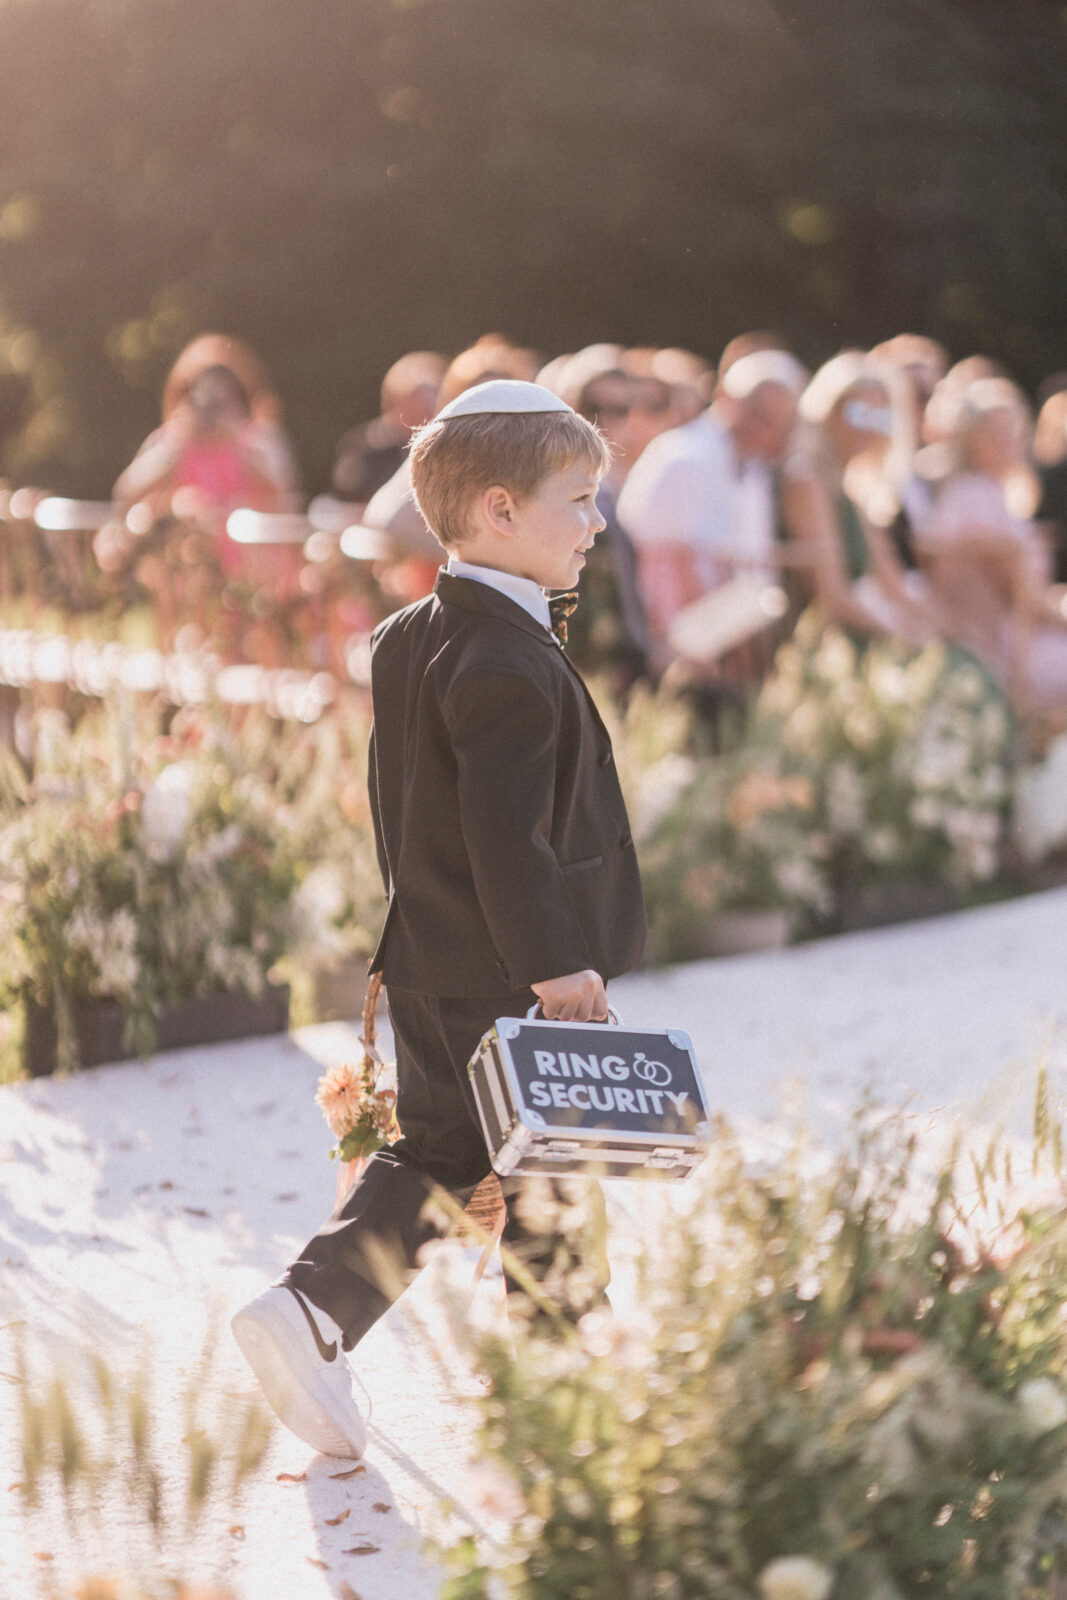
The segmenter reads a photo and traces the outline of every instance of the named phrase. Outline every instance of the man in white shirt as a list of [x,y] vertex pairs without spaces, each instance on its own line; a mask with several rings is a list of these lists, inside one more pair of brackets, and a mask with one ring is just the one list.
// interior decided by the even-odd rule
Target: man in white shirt
[[642,595],[653,634],[664,658],[668,656],[666,637],[671,620],[678,612],[740,571],[771,571],[775,538],[775,508],[772,469],[785,454],[795,423],[797,401],[808,376],[799,362],[785,351],[754,352],[729,366],[711,406],[693,421],[654,438],[632,468],[618,500],[618,517],[637,548]]

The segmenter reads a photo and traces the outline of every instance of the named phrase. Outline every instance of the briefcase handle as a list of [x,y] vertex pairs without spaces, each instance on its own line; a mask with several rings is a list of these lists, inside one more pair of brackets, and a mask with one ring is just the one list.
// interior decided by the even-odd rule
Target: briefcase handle
[[[541,999],[537,999],[526,1014],[526,1020],[535,1020],[542,1007]],[[610,1005],[608,1011],[608,1023],[602,1025],[610,1025],[621,1026],[621,1019],[619,1015]]]

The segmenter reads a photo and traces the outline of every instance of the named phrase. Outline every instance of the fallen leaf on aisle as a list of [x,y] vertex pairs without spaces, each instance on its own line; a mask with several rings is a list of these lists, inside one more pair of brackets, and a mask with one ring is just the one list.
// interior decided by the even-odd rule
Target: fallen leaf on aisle
[[342,1554],[350,1556],[358,1556],[367,1555],[379,1552],[380,1548],[370,1543],[366,1543],[346,1550]]
[[327,1564],[321,1560],[310,1557],[306,1557],[308,1563],[323,1570],[330,1570]]
[[360,1600],[360,1596],[357,1593],[346,1581],[342,1580],[338,1588],[338,1600]]
[[332,1527],[338,1525],[346,1519],[350,1514],[351,1508],[347,1508],[334,1517],[325,1519],[325,1524]]
[[335,1474],[330,1475],[331,1481],[337,1481],[350,1479],[366,1471],[366,1467],[363,1463],[351,1469]]
[[232,1525],[228,1531],[231,1536],[242,1541],[245,1537],[245,1529],[243,1525]]
[[295,1474],[283,1472],[276,1475],[276,1481],[283,1483],[301,1483],[306,1481],[307,1476],[306,1472]]
[[375,1512],[384,1514],[388,1512],[392,1509],[390,1505],[379,1502],[374,1504],[372,1508]]

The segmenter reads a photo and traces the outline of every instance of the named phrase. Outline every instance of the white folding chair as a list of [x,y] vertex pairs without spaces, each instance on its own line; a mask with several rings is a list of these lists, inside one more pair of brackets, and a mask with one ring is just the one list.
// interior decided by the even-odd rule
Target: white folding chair
[[342,554],[352,561],[367,562],[371,563],[387,560],[393,555],[393,547],[388,535],[380,530],[356,523],[347,526],[340,535],[340,547]]
[[280,546],[303,545],[314,529],[305,514],[287,512],[269,513],[241,507],[229,515],[226,525],[227,536],[235,543],[244,546]]
[[311,500],[307,509],[307,519],[315,530],[339,536],[355,520],[359,507],[351,502],[344,501],[328,494],[321,494]]

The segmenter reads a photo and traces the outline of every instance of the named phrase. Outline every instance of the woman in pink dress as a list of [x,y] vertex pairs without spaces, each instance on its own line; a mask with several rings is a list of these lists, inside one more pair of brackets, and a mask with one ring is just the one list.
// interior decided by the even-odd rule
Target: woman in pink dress
[[105,568],[115,569],[135,558],[139,539],[149,531],[156,534],[138,564],[138,575],[155,599],[162,633],[169,643],[179,614],[199,612],[219,590],[220,580],[234,592],[257,596],[257,607],[275,610],[297,599],[302,562],[301,548],[291,545],[242,546],[231,541],[225,529],[230,512],[243,507],[269,513],[296,509],[296,474],[291,448],[278,420],[278,403],[254,354],[237,341],[221,335],[203,335],[182,351],[168,379],[163,398],[163,424],[148,437],[115,485],[113,496],[125,515],[98,544],[98,557]]
[[291,449],[277,419],[278,405],[254,356],[236,341],[220,335],[205,335],[194,341],[178,358],[164,391],[162,426],[150,435],[115,485],[114,499],[123,506],[147,499],[155,509],[172,509],[181,516],[199,516],[219,525],[232,510],[245,506],[264,511],[289,510],[295,507],[296,477]]
[[1067,712],[1067,622],[1058,593],[1050,584],[1050,551],[1032,521],[1013,500],[1028,483],[1030,420],[1025,401],[1013,383],[1000,377],[974,381],[958,399],[945,441],[953,461],[917,545],[943,636],[973,652],[987,667],[1023,713]]

